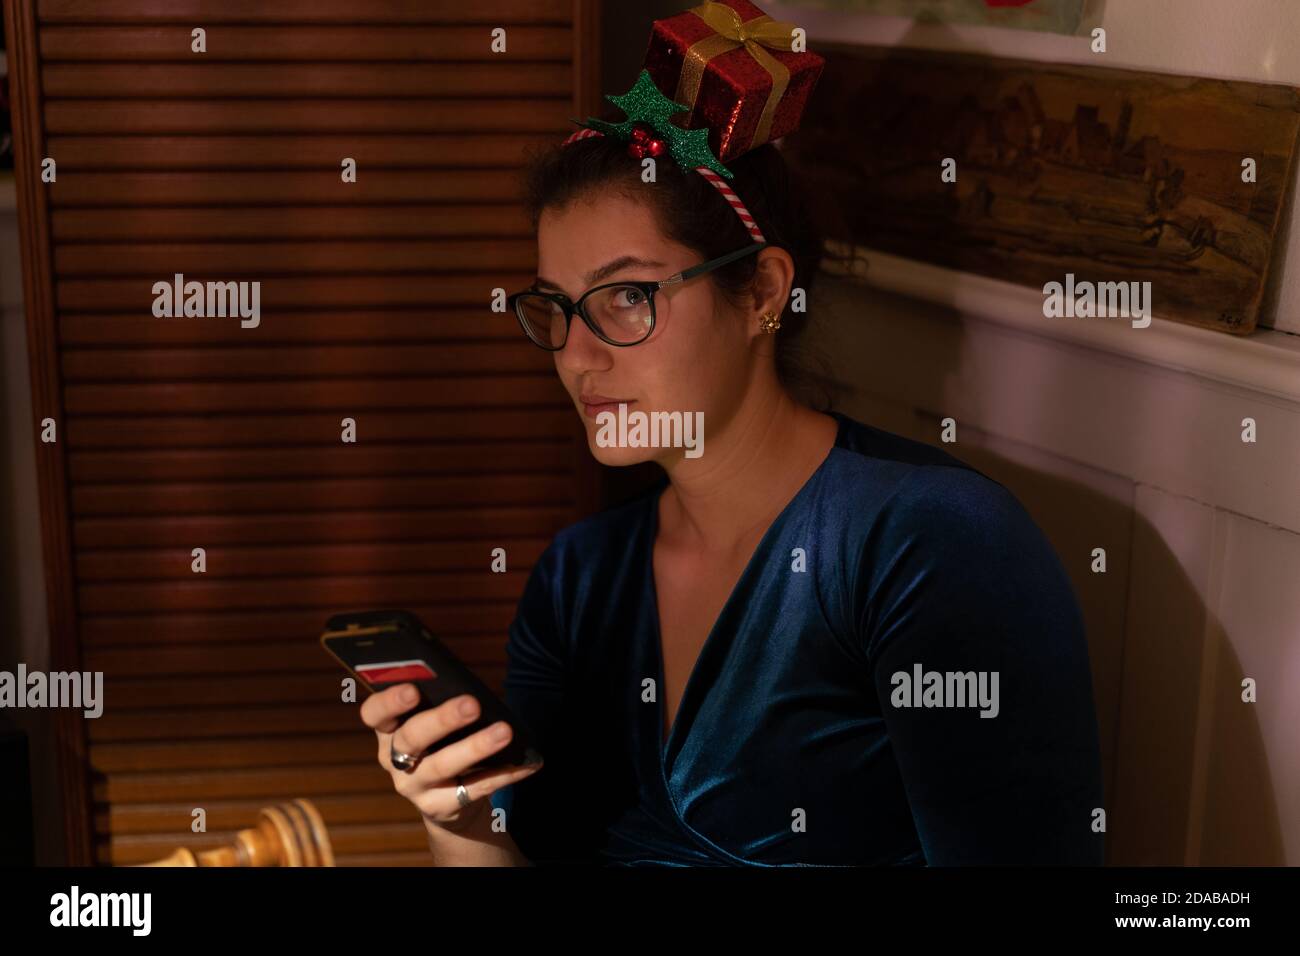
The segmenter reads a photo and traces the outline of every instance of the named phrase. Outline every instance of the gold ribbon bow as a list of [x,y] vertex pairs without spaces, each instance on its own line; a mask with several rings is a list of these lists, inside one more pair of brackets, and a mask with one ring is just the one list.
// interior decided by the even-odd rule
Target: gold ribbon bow
[[743,22],[735,10],[723,3],[711,0],[689,11],[705,21],[716,34],[695,42],[686,50],[674,101],[694,108],[707,63],[715,56],[744,46],[747,51],[772,77],[772,87],[762,111],[749,149],[767,142],[776,109],[788,86],[790,75],[788,68],[769,54],[766,48],[790,51],[795,23],[776,21],[765,14]]

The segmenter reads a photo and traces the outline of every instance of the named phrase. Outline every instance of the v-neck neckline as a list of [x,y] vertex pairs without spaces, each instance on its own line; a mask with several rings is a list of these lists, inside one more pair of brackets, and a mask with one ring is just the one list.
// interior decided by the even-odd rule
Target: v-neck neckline
[[841,447],[848,421],[846,416],[836,411],[827,411],[838,422],[834,442],[823,459],[772,521],[759,540],[710,628],[689,672],[666,738],[662,735],[665,715],[663,642],[654,569],[654,550],[659,524],[659,500],[670,482],[666,475],[660,482],[657,490],[647,496],[649,507],[648,534],[642,550],[645,576],[650,599],[650,634],[657,666],[654,739],[661,772],[666,776],[666,765],[701,664],[714,643],[718,626],[727,616],[736,597],[748,580],[756,562],[769,544],[770,539],[796,504],[809,490],[822,473],[837,448]]

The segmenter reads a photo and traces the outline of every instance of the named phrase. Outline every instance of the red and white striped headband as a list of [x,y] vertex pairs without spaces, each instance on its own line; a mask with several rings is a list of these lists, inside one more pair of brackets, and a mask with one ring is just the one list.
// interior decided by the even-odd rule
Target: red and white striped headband
[[[718,189],[729,204],[735,211],[748,231],[756,242],[767,242],[754,219],[738,196],[721,176],[708,167],[699,166],[695,168],[704,178]],[[585,138],[604,136],[602,132],[588,128],[583,128],[572,134],[563,142],[563,146]]]

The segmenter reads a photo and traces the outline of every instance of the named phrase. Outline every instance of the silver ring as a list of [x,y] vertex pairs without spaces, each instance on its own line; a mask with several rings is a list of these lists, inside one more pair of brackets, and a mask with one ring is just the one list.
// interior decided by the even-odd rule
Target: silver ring
[[470,797],[464,784],[460,782],[459,776],[457,779],[458,785],[455,792],[458,802],[461,807],[468,807],[472,802]]
[[411,773],[415,770],[419,763],[421,758],[417,755],[412,755],[397,751],[390,739],[390,761],[394,767],[406,773]]

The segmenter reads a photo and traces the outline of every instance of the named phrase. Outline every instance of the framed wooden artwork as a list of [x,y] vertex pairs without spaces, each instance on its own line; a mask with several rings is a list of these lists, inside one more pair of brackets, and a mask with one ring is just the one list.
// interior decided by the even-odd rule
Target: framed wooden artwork
[[814,7],[849,14],[872,14],[910,17],[924,21],[938,21],[1071,34],[1079,33],[1086,24],[1094,22],[1101,8],[1100,0],[782,0],[784,5]]
[[1052,282],[1149,283],[1151,310],[1157,317],[1242,335],[1255,329],[1269,267],[1278,256],[1279,224],[1300,131],[1300,91],[1293,87],[891,48],[821,44],[827,64],[799,135],[782,144],[792,164],[820,185],[814,196],[830,237],[863,247],[1041,288]]

